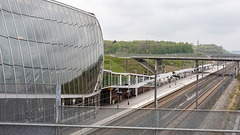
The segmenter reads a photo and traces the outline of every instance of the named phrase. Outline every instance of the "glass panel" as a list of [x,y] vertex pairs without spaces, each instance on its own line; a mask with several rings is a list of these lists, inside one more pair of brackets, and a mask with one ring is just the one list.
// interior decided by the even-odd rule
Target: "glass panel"
[[56,68],[58,69],[62,67],[60,66],[61,64],[59,58],[60,60],[59,54],[58,45],[52,45],[53,53],[54,54],[52,54],[55,59]]
[[45,3],[47,2],[43,1],[40,0],[40,5],[42,12],[43,17],[46,19],[51,19],[49,16],[47,9],[45,5],[47,4]]
[[36,16],[35,13],[35,12],[32,5],[31,0],[24,0],[29,13],[31,16]]
[[42,43],[38,43],[39,55],[40,55],[41,65],[42,68],[47,68],[48,67],[46,57],[45,49],[43,44]]
[[47,1],[45,5],[46,7],[50,17],[52,20],[56,20],[52,6],[52,3],[48,2]]
[[62,44],[66,44],[65,37],[66,39],[65,34],[65,33],[63,29],[63,24],[61,23],[57,23],[59,32],[59,37],[60,35],[59,39],[60,39]]
[[84,14],[83,13],[79,13],[79,16],[81,23],[80,27],[81,25],[83,27],[85,25],[83,17]]
[[4,66],[5,80],[6,84],[8,84],[6,88],[7,89],[7,93],[16,93],[16,87],[13,85],[15,81],[14,82],[15,79],[13,70],[13,66],[5,65]]
[[63,22],[63,23],[67,23],[66,17],[65,16],[64,7],[62,6],[58,6],[59,11],[61,19]]
[[32,68],[24,68],[25,70],[26,82],[27,84],[32,83],[33,83],[33,72]]
[[53,10],[54,13],[56,18],[57,22],[62,22],[59,12],[58,7],[58,5],[54,4],[52,4]]
[[47,57],[48,58],[49,68],[50,69],[54,69],[55,65],[54,64],[54,60],[52,56],[52,48],[50,44],[45,44]]
[[70,79],[69,82],[70,90],[70,94],[74,94],[74,90],[73,81],[73,73],[71,69],[69,72],[68,70],[68,77],[69,75],[68,79]]
[[55,70],[48,70],[50,71],[51,81],[52,84],[56,84],[57,80],[56,79],[56,74]]
[[29,40],[35,41],[35,40],[32,29],[30,19],[29,21],[29,17],[25,16],[21,16],[23,17],[23,21],[26,27],[24,28],[26,28],[26,32]]
[[35,42],[29,42],[30,44],[31,53],[33,65],[35,67],[39,67],[40,69],[40,63],[39,59],[38,54],[37,46]]
[[78,48],[78,57],[76,58],[80,59],[78,61],[79,67],[78,71],[79,70],[83,69],[83,65],[82,62],[83,64],[82,55],[82,48]]
[[28,45],[26,41],[20,40],[21,47],[22,51],[23,58],[24,66],[31,67],[32,67],[30,55]]
[[44,19],[38,19],[39,23],[41,27],[42,34],[43,38],[43,41],[46,43],[50,43],[49,35],[48,31],[46,27],[46,24]]
[[69,49],[69,55],[71,68],[74,69],[74,53],[73,49],[74,49],[72,45]]
[[80,25],[80,20],[78,12],[79,14],[79,12],[74,10],[75,19],[74,17],[75,20],[76,18],[76,22],[79,27]]
[[12,66],[12,58],[11,60],[12,57],[10,52],[10,48],[8,47],[10,47],[8,43],[8,39],[4,37],[1,37],[0,35],[0,47],[3,59],[3,63],[7,64],[11,64]]
[[60,62],[62,66],[62,69],[67,68],[66,60],[66,56],[65,52],[64,48],[65,49],[63,45],[61,45],[60,47],[59,45],[60,56],[61,60],[60,58],[61,62]]
[[5,65],[4,66],[5,79],[6,83],[14,83],[14,79],[15,81],[14,77],[13,66]]
[[3,20],[2,13],[0,9],[0,35],[6,36],[6,32],[5,27]]
[[43,83],[46,84],[50,84],[50,80],[49,73],[48,69],[44,69],[42,70],[43,72]]
[[67,79],[68,75],[67,77],[67,72],[65,68],[63,71],[62,69],[63,79],[63,83],[67,83],[68,81],[68,77]]
[[13,20],[11,13],[7,12],[3,12],[4,14],[5,19],[6,23],[9,36],[16,37],[17,37],[16,32],[14,25]]
[[68,26],[70,36],[70,40],[69,44],[72,45],[74,45],[75,36],[74,33],[73,25],[69,25],[71,26]]
[[19,6],[21,13],[27,15],[28,14],[27,11],[25,4],[23,0],[17,0],[17,2]]
[[63,47],[65,48],[66,56],[66,60],[68,69],[71,69],[72,68],[70,55],[70,51],[68,50],[70,50],[68,46]]
[[73,59],[74,65],[74,69],[77,69],[78,67],[78,65],[79,59],[77,59],[78,57],[77,58],[78,54],[77,55],[78,51],[78,48],[76,47],[74,48],[73,49]]
[[39,26],[37,18],[33,18],[32,16],[31,21],[32,19],[33,29],[36,37],[36,41],[39,42],[43,42],[43,40],[40,26]]
[[21,84],[25,82],[24,75],[23,68],[18,66],[15,66],[16,82],[16,83],[20,83]]
[[78,26],[76,24],[73,28],[74,40],[74,46],[78,46],[79,39],[78,30]]
[[62,25],[64,26],[65,36],[65,43],[64,41],[65,44],[63,45],[69,44],[70,45],[71,38],[70,38],[68,25],[66,24]]
[[77,23],[74,15],[74,11],[71,9],[69,9],[69,14],[70,12],[71,19],[73,23],[74,26],[76,23]]
[[64,9],[65,13],[65,16],[68,22],[68,24],[72,24],[71,15],[70,17],[69,9],[65,7]]
[[20,52],[20,47],[18,41],[18,40],[11,38],[10,37],[10,42],[12,49],[14,64],[17,65],[22,65],[20,66],[24,65],[22,63],[22,58]]
[[16,2],[16,0],[9,0],[9,3],[11,7],[12,11],[12,12],[19,13],[18,8]]
[[53,27],[51,28],[54,30],[55,38],[55,42],[59,44],[62,43],[61,40],[60,36],[59,35],[58,27],[56,26],[58,26],[56,21],[53,21],[52,24]]
[[37,84],[42,84],[42,74],[40,69],[34,69],[34,74],[35,78],[34,82]]
[[9,4],[8,6],[8,1],[6,0],[0,0],[1,5],[2,9],[4,9],[10,11]]
[[48,30],[49,36],[52,44],[56,44],[57,43],[55,39],[54,30],[52,30],[52,21],[48,20],[46,20],[46,26]]
[[62,82],[62,74],[61,70],[56,70],[57,80],[58,84],[61,84]]
[[17,14],[13,14],[15,22],[18,35],[18,39],[26,39],[25,31],[24,30],[24,26],[23,25],[21,16]]
[[3,69],[1,63],[0,65],[0,83],[3,83],[4,82]]
[[41,9],[40,5],[45,1],[39,0],[32,0],[32,2],[36,15],[37,16],[42,18],[43,17],[42,14],[40,7]]
[[32,68],[25,68],[26,83],[30,85],[25,86],[27,87],[26,88],[27,93],[31,94],[35,94],[35,86],[31,84],[33,84],[33,75]]

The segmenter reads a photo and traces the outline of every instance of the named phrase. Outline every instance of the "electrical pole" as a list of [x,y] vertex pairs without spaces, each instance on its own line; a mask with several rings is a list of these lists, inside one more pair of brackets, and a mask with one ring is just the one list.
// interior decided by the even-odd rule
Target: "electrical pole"
[[126,61],[126,73],[128,73],[128,58]]
[[199,77],[197,72],[197,76],[195,77],[197,77],[197,81],[196,92],[196,111],[198,108],[198,77]]
[[111,70],[111,60],[109,60],[109,70]]
[[203,68],[204,61],[202,59],[202,91],[203,89],[203,76],[204,68],[203,70],[204,66]]
[[154,84],[155,88],[154,95],[154,107],[157,108],[157,71],[155,69],[155,73]]

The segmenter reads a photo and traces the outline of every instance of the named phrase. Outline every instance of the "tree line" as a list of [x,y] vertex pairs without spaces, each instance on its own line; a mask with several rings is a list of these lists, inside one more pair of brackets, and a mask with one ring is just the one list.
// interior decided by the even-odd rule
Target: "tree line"
[[194,53],[194,51],[192,46],[193,45],[186,42],[181,42],[163,41],[153,41],[149,40],[143,41],[135,40],[137,41],[115,41],[105,40],[104,43],[105,48],[104,49],[104,53],[107,54],[160,54],[187,53]]

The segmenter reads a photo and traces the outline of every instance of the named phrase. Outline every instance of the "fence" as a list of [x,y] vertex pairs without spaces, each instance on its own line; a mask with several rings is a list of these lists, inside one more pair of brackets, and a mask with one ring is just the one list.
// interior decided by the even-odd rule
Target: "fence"
[[[3,123],[5,122],[0,123],[0,129],[1,133],[6,134],[18,134],[20,133],[29,134],[33,133],[32,130],[35,130],[34,134],[69,134],[73,133],[78,134],[119,134],[152,134],[157,132],[157,134],[198,134],[221,133],[240,133],[239,122],[240,118],[239,111],[223,111],[193,110],[160,109],[148,109],[110,108],[81,107],[80,107],[65,107],[61,109],[69,115],[67,116],[63,116],[60,124],[50,123]],[[71,120],[69,116],[72,116]]]

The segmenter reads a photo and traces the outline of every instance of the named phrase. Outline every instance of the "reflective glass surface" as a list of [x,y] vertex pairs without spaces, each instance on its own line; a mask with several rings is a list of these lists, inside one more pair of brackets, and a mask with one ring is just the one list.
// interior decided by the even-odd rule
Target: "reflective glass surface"
[[[0,83],[7,84],[37,84],[33,87],[27,87],[25,88],[17,86],[6,91],[8,94],[9,93],[47,93],[52,93],[47,89],[42,87],[38,84],[61,84],[63,94],[84,94],[93,93],[98,83],[97,78],[101,78],[99,74],[103,67],[103,40],[100,26],[95,16],[87,12],[58,3],[55,1],[33,0],[0,0],[2,10],[0,10]],[[1,94],[6,90],[0,90]]]

